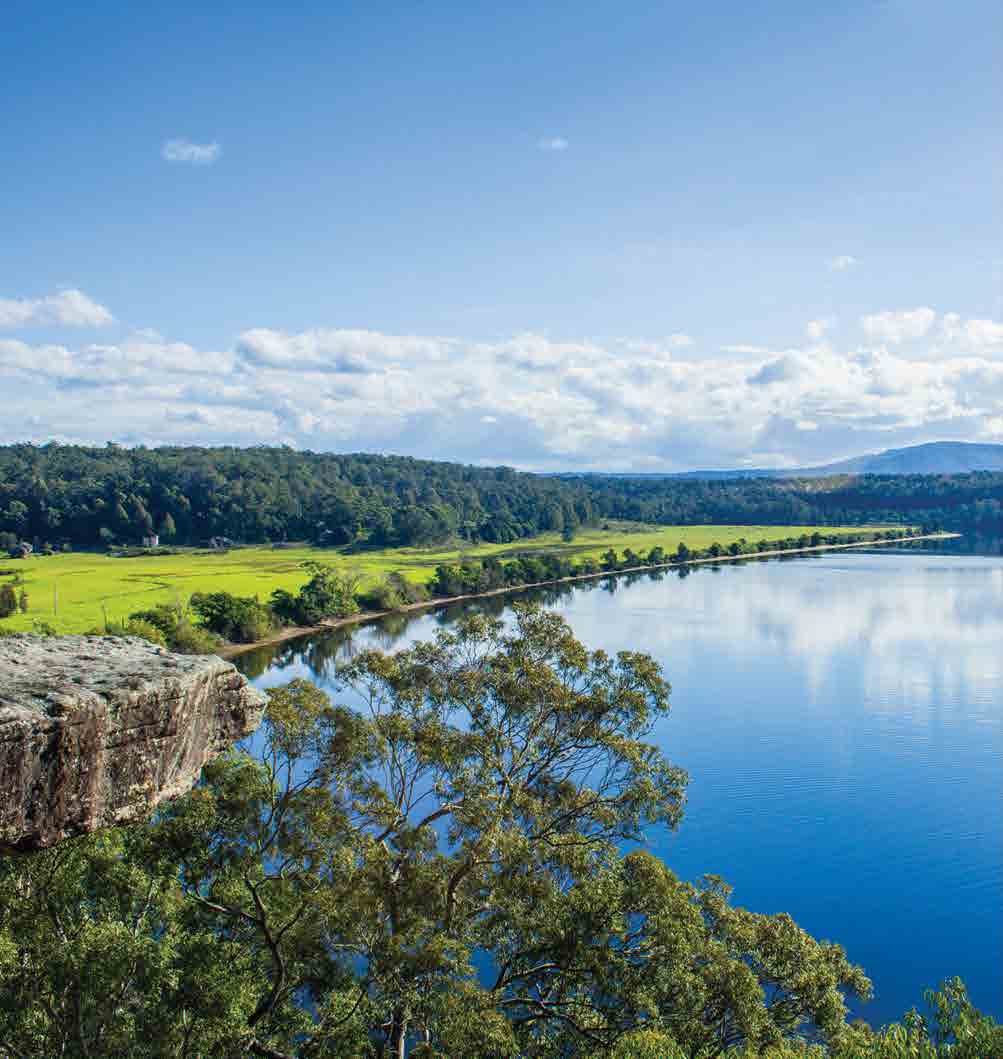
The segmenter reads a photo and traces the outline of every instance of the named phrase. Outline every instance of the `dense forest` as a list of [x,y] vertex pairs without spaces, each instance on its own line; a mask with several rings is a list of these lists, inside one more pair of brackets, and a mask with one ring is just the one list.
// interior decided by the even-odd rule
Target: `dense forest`
[[22,539],[39,546],[91,548],[133,544],[156,532],[164,543],[199,544],[218,536],[244,542],[307,540],[334,545],[361,543],[377,546],[425,544],[455,538],[506,543],[544,531],[571,533],[580,525],[611,517],[674,524],[841,524],[901,522],[998,534],[1003,527],[1003,473],[981,472],[962,475],[843,476],[823,479],[682,480],[587,476],[539,476],[503,468],[485,468],[393,456],[299,452],[288,448],[130,448],[23,444],[0,448],[0,546],[10,547]]
[[0,531],[57,545],[65,541],[79,547],[135,542],[156,531],[166,543],[196,544],[217,536],[247,542],[306,540],[343,546],[361,539],[378,546],[431,542],[452,537],[504,542],[593,519],[588,487],[499,468],[481,468],[395,456],[318,454],[282,448],[139,448],[18,445],[0,448]]
[[1003,473],[986,471],[955,475],[841,475],[827,478],[773,479],[679,480],[585,476],[580,479],[588,486],[592,505],[604,516],[670,524],[792,524],[847,525],[873,522],[921,524],[933,528],[972,530],[998,535],[1003,528]]

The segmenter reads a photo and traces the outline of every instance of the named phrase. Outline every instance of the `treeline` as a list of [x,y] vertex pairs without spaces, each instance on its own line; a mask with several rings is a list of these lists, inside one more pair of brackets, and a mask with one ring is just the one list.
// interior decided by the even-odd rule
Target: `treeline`
[[642,554],[626,548],[621,554],[610,548],[598,558],[586,556],[575,561],[554,553],[524,554],[504,562],[492,556],[439,565],[425,586],[411,581],[398,571],[389,572],[376,584],[363,588],[361,573],[316,562],[304,563],[309,579],[297,593],[276,588],[266,603],[254,597],[238,597],[224,591],[193,594],[186,609],[175,602],[133,613],[125,623],[111,622],[91,634],[138,635],[182,653],[209,653],[225,643],[257,643],[284,626],[317,626],[326,620],[347,618],[358,614],[402,611],[412,605],[426,601],[554,582],[569,578],[674,565],[683,566],[697,560],[802,549],[824,545],[895,539],[907,534],[907,529],[839,534],[814,533],[780,539],[751,542],[741,539],[724,546],[716,542],[704,549],[690,549],[682,542],[671,555],[658,545]]
[[318,454],[282,448],[95,448],[49,444],[0,446],[0,546],[12,547],[17,541],[84,548],[137,544],[156,532],[164,543],[195,545],[220,537],[250,543],[298,539],[338,546],[362,542],[376,546],[425,544],[455,538],[505,543],[546,531],[572,529],[595,518],[587,485],[497,468],[481,468],[395,456]]
[[929,528],[970,529],[990,536],[1003,532],[1003,473],[984,472],[962,475],[843,476],[827,479],[778,480],[770,479],[701,480],[612,478],[600,476],[539,476],[502,468],[482,468],[395,456],[319,454],[282,448],[94,448],[51,444],[0,446],[0,548],[12,548],[24,540],[39,549],[129,547],[158,534],[162,544],[198,545],[218,538],[250,543],[304,540],[331,546],[423,545],[452,539],[506,543],[551,530],[571,536],[578,527],[611,518],[662,524],[846,525],[871,522],[921,524]]
[[621,554],[610,548],[598,558],[586,556],[576,561],[557,554],[524,554],[503,562],[491,556],[480,560],[467,558],[459,563],[439,565],[427,586],[433,598],[482,593],[501,588],[551,582],[566,578],[661,566],[670,563],[683,565],[692,561],[808,548],[834,544],[896,539],[908,533],[905,529],[836,534],[814,533],[778,539],[749,542],[742,538],[725,546],[715,542],[704,549],[691,549],[682,542],[674,553],[668,553],[659,545],[641,554],[627,547]]
[[955,475],[842,475],[829,478],[693,480],[612,478],[592,475],[576,479],[587,483],[594,507],[605,517],[666,524],[729,523],[733,524],[848,525],[872,522],[916,524],[928,529],[971,530],[994,536],[1003,534],[1003,472],[975,472]]

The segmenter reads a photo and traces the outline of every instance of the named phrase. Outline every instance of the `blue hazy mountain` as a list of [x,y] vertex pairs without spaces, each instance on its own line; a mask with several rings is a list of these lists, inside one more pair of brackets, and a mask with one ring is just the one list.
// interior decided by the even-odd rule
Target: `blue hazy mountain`
[[817,477],[848,474],[902,475],[907,474],[958,474],[976,471],[1003,471],[1003,444],[955,442],[933,442],[897,449],[891,449],[818,466],[788,469],[755,469],[703,470],[669,473],[644,473],[616,472],[601,476],[607,477],[712,479]]

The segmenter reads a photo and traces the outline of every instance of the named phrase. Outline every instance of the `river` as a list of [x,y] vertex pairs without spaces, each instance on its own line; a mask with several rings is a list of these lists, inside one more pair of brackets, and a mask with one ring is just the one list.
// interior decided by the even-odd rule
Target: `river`
[[[718,873],[735,886],[734,901],[760,912],[789,912],[808,932],[841,943],[874,980],[875,1000],[857,1009],[870,1023],[883,1023],[922,1003],[922,990],[952,975],[964,978],[977,1005],[1003,1019],[1003,558],[984,542],[967,554],[963,544],[842,552],[607,579],[536,595],[567,619],[578,637],[593,648],[642,650],[658,659],[673,687],[671,713],[652,734],[671,759],[691,774],[685,818],[676,834],[651,833],[648,846],[685,879]],[[256,650],[237,660],[262,688],[302,675],[331,690],[334,663],[344,652],[365,646],[393,649],[425,638],[472,606],[504,615],[508,596],[381,622]]]

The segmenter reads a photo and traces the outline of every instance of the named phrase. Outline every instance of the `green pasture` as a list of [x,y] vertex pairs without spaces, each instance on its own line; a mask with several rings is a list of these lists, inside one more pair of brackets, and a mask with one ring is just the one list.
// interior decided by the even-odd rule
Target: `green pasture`
[[[503,545],[385,549],[346,554],[345,549],[317,549],[305,545],[286,548],[248,546],[221,553],[187,548],[174,555],[119,558],[97,553],[74,553],[32,557],[25,560],[0,559],[0,584],[10,582],[15,574],[20,574],[29,599],[29,611],[1,621],[5,629],[30,630],[35,620],[45,621],[61,633],[82,633],[109,620],[122,620],[133,612],[161,602],[186,601],[192,593],[221,590],[266,601],[275,588],[295,591],[308,579],[302,564],[310,559],[360,571],[368,583],[395,569],[414,581],[423,582],[432,574],[436,565],[469,556],[495,555],[504,558],[518,552],[549,552],[575,558],[598,556],[611,547],[620,554],[628,547],[641,554],[658,545],[672,553],[682,541],[692,550],[705,548],[715,541],[724,546],[743,537],[751,542],[786,538],[812,532],[819,527],[789,526],[644,526],[612,522],[609,529],[584,529],[568,544],[556,532]],[[825,533],[849,533],[871,527],[823,528]]]

